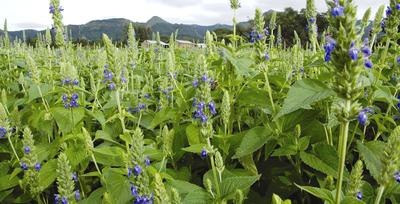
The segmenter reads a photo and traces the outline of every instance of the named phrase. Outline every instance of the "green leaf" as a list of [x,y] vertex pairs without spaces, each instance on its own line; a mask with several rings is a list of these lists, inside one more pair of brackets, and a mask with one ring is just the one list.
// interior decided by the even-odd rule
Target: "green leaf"
[[3,191],[11,188],[17,185],[18,185],[18,179],[19,181],[18,177],[15,177],[11,179],[10,180],[8,175],[5,175],[0,177],[0,191]]
[[296,155],[298,151],[297,152],[297,147],[294,145],[285,145],[277,149],[273,152],[272,156],[285,156]]
[[260,177],[261,176],[233,176],[235,177],[231,177],[223,179],[220,186],[221,192],[221,198],[225,198],[235,193],[237,189],[244,190],[248,188],[257,181]]
[[238,96],[237,101],[241,106],[252,106],[267,107],[271,106],[269,104],[268,92],[265,91],[257,88],[255,87],[247,87],[243,89]]
[[304,152],[301,152],[300,155],[301,160],[306,164],[312,168],[326,174],[327,175],[333,176],[335,179],[337,176],[337,170],[330,166],[330,164],[329,164],[324,161],[323,161],[316,156],[315,155]]
[[187,152],[195,153],[199,153],[203,150],[202,149],[206,147],[206,144],[197,144],[184,148],[181,149]]
[[57,124],[60,129],[64,134],[67,133],[71,132],[78,123],[84,118],[85,114],[85,112],[83,108],[66,109],[62,107],[56,107],[52,109],[51,110],[51,111],[55,119]]
[[250,68],[254,62],[251,58],[247,57],[248,56],[238,57],[232,56],[231,52],[225,49],[223,49],[224,53],[224,55],[228,61],[232,64],[235,69],[236,73],[243,76],[249,76],[256,72],[254,70]]
[[195,191],[200,191],[204,190],[200,187],[196,185],[186,181],[178,180],[170,180],[169,179],[168,184],[173,187],[181,194],[186,194]]
[[332,194],[329,190],[320,188],[313,187],[307,186],[300,186],[296,184],[295,184],[296,186],[305,191],[329,203],[334,203],[334,198]]
[[200,129],[196,125],[192,124],[186,127],[186,133],[189,145],[194,145],[200,143]]
[[376,180],[380,180],[381,174],[383,168],[383,164],[381,160],[384,151],[385,143],[378,141],[374,141],[368,142],[363,144],[362,142],[358,141],[357,142],[357,148],[367,168],[371,174],[375,179]]
[[159,112],[157,112],[153,120],[150,125],[150,128],[153,129],[156,127],[160,124],[164,122],[175,118],[176,116],[176,111],[171,109],[166,108],[164,109],[163,109]]
[[398,99],[391,93],[390,87],[384,86],[377,86],[377,90],[373,93],[372,99],[375,101],[383,102],[391,104],[397,103]]
[[243,157],[239,158],[239,160],[242,166],[247,170],[253,174],[251,175],[258,175],[258,171],[254,161],[253,159],[253,155],[252,154],[248,154],[250,155],[247,155]]
[[278,195],[274,194],[272,196],[272,204],[291,204],[291,202],[292,201],[288,200],[283,201]]
[[212,203],[212,201],[211,197],[206,191],[202,190],[194,190],[196,191],[192,191],[187,194],[182,203],[189,204],[208,204]]
[[112,199],[114,204],[124,204],[128,202],[132,197],[130,190],[130,184],[128,179],[124,176],[117,173],[112,169],[107,168],[104,172],[104,176],[107,183],[106,187],[111,199]]
[[236,154],[232,157],[235,158],[239,158],[252,153],[259,149],[260,148],[270,139],[272,134],[271,130],[265,127],[259,126],[249,130],[243,138],[239,147],[236,150]]
[[83,200],[78,202],[80,204],[84,204],[101,203],[102,201],[102,196],[105,191],[105,188],[103,187],[101,187],[90,193],[89,197],[87,197],[87,198]]
[[57,171],[57,160],[53,159],[45,163],[39,172],[39,183],[42,189],[45,189],[49,187],[55,180],[57,176],[56,169]]
[[[29,103],[34,100],[41,97],[40,94],[38,87],[39,86],[34,85],[30,87],[28,91],[29,98],[28,103]],[[52,86],[48,84],[43,84],[39,85],[43,97],[47,95],[50,91],[52,88]]]
[[297,81],[290,89],[285,100],[284,101],[283,106],[275,118],[276,119],[282,116],[293,112],[300,109],[311,109],[311,104],[322,100],[330,96],[334,95],[334,92],[321,82],[317,80],[313,79],[302,79],[304,80]]
[[99,147],[95,148],[93,152],[97,162],[103,164],[111,166],[119,166],[123,164],[123,151],[121,148],[108,146],[103,146],[105,147]]

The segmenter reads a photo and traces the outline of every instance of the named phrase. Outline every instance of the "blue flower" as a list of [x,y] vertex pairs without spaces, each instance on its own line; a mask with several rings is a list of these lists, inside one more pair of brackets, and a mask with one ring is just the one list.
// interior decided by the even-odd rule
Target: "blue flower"
[[79,190],[76,190],[75,193],[75,198],[77,201],[80,200],[81,196],[80,198],[80,194]]
[[194,110],[193,118],[196,119],[200,118],[203,114],[201,110],[196,110],[195,112]]
[[400,3],[399,3],[395,5],[396,10],[400,10]]
[[6,137],[4,136],[7,134],[7,130],[3,127],[0,127],[0,138]]
[[151,94],[147,93],[143,96],[147,99],[150,99],[150,95]]
[[114,90],[115,88],[115,82],[114,84],[113,82],[109,84],[109,88],[110,90]]
[[127,177],[130,178],[132,174],[132,168],[128,167],[128,170]]
[[140,174],[142,170],[140,166],[138,165],[136,165],[133,170],[135,176],[141,175]]
[[28,170],[28,167],[26,163],[24,161],[21,165],[21,169],[24,170]]
[[257,35],[257,39],[260,40],[264,39],[263,38],[263,34],[262,33],[258,33]]
[[205,74],[203,74],[201,78],[202,81],[205,82],[207,81],[207,75]]
[[60,6],[58,10],[61,12],[65,10]]
[[40,171],[41,167],[41,165],[38,161],[35,165],[35,169],[36,171]]
[[67,102],[68,98],[67,94],[63,94],[62,97],[62,99],[64,103]]
[[250,41],[248,42],[253,43],[255,42],[255,38],[250,38]]
[[197,103],[197,98],[194,98],[193,100],[192,107],[196,107]]
[[137,188],[131,183],[130,190],[132,195],[136,197],[138,196]]
[[204,159],[206,158],[208,154],[206,150],[207,149],[202,149],[200,156],[203,160]]
[[150,158],[148,155],[145,160],[145,164],[146,166],[150,166],[151,163]]
[[59,196],[60,198],[59,194],[54,194],[54,202],[57,204],[59,203]]
[[384,29],[386,25],[385,21],[383,19],[380,24],[381,28]]
[[325,46],[324,44],[325,56],[325,61],[327,62],[331,60],[331,55],[334,50],[336,45],[336,41],[330,37],[329,36],[325,37],[327,38],[327,42],[328,42]]
[[400,64],[400,56],[398,57],[397,58],[397,63]]
[[386,16],[390,16],[392,13],[392,8],[391,10],[390,6],[387,6],[386,12]]
[[264,30],[264,34],[267,36],[270,34],[267,28],[265,29]]
[[265,60],[268,60],[266,61],[270,60],[270,57],[268,52],[266,52],[265,55]]
[[366,123],[368,119],[368,117],[365,111],[360,111],[360,112],[357,118],[360,124],[364,126]]
[[78,177],[75,171],[74,173],[73,171],[72,175],[72,179],[76,182],[78,182]]
[[372,62],[370,61],[372,60],[366,59],[364,64],[366,68],[372,68],[373,66]]
[[69,108],[69,104],[67,103],[65,103],[64,106],[65,109],[68,109]]
[[213,115],[217,114],[216,107],[215,109],[215,104],[213,102],[209,102],[208,106],[212,115]]
[[254,30],[252,32],[251,30],[250,37],[253,38],[254,38],[256,33]]
[[331,12],[332,16],[336,17],[339,16],[344,16],[344,7],[339,5],[337,5],[337,6],[333,8]]
[[68,78],[67,77],[64,81],[65,84],[69,84],[71,81],[72,80]]
[[356,196],[356,197],[358,200],[362,200],[363,196],[362,192],[358,192]]
[[315,23],[316,19],[313,17],[312,16],[309,20],[310,23]]
[[351,48],[349,51],[349,55],[350,57],[353,61],[358,59],[358,50],[355,48]]
[[72,107],[79,107],[79,105],[76,100],[71,100],[69,106]]
[[73,100],[77,100],[78,98],[78,94],[74,93],[73,95],[72,93],[71,99]]
[[121,77],[121,82],[123,83],[127,83],[127,79],[125,77]]
[[394,174],[394,179],[395,177],[396,182],[400,183],[400,172],[396,171]]
[[202,111],[205,105],[205,103],[206,102],[202,101],[200,102],[199,102],[197,106],[198,106],[198,110]]
[[24,149],[25,154],[29,154],[31,150],[32,149],[28,146],[25,146]]
[[55,12],[55,7],[52,5],[50,5],[49,8],[49,13],[54,14]]
[[361,51],[362,51],[362,52],[364,56],[364,57],[368,57],[371,56],[372,53],[370,49],[368,48],[370,47],[364,46]]
[[73,85],[78,86],[79,85],[79,81],[80,80],[76,79],[73,81]]
[[68,204],[68,202],[67,198],[63,196],[61,200],[61,203],[64,204]]
[[198,86],[198,80],[199,79],[195,78],[192,84],[193,84],[193,85],[196,89]]
[[207,122],[207,116],[203,114],[202,116],[201,114],[201,121],[203,124]]
[[152,199],[146,196],[136,196],[135,201],[134,199],[134,204],[151,204],[153,203]]

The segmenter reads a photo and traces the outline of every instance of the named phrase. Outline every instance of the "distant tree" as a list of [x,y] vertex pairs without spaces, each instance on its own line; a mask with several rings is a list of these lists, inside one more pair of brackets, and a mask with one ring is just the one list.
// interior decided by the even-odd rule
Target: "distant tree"
[[232,35],[233,33],[233,31],[229,29],[225,28],[217,28],[219,29],[215,29],[213,32],[216,34],[218,42],[219,41],[224,40],[226,44],[227,43],[230,43],[230,41],[228,37],[228,35]]

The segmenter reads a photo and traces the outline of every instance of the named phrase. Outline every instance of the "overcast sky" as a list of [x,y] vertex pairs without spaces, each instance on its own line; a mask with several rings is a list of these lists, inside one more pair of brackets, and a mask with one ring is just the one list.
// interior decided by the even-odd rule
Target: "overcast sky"
[[[83,24],[93,20],[111,18],[126,18],[136,22],[145,22],[153,16],[158,16],[172,23],[178,23],[208,25],[219,23],[227,24],[231,24],[232,14],[229,0],[61,0],[61,4],[65,11],[63,12],[65,24]],[[51,27],[51,17],[49,13],[49,0],[0,0],[0,25],[2,30],[4,18],[8,19],[9,30],[32,29],[42,29],[47,27]],[[242,7],[238,10],[238,21],[244,21],[253,17],[255,8],[258,7],[265,11],[272,9],[277,10],[282,10],[287,7],[291,7],[297,10],[305,8],[306,0],[239,0]],[[358,7],[358,17],[361,18],[365,10],[371,6],[374,15],[378,7],[384,4],[388,4],[390,0],[353,0]],[[318,11],[325,12],[327,8],[324,0],[315,0]]]

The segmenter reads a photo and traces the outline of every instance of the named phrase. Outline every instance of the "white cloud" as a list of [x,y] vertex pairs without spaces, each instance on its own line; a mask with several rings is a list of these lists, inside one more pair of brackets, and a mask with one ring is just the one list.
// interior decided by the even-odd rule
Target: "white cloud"
[[[209,25],[219,23],[231,24],[232,20],[232,12],[230,8],[229,0],[111,0],[60,0],[65,11],[63,12],[65,24],[83,24],[89,21],[99,19],[103,19],[111,17],[126,18],[138,22],[145,22],[153,16],[159,16],[172,23],[179,23]],[[28,28],[41,29],[47,27],[51,27],[51,17],[48,11],[49,4],[49,0],[0,0],[0,26],[3,27],[3,19],[8,18],[9,30],[16,30]],[[292,7],[297,10],[305,7],[306,0],[239,0],[242,6],[237,12],[238,21],[245,21],[253,17],[255,8],[258,7],[265,11],[272,9],[278,10],[282,10],[287,7]],[[374,15],[379,5],[388,4],[389,0],[353,0],[359,7],[358,17],[361,18],[367,7],[372,7],[372,13]],[[316,5],[319,11],[326,11],[327,9],[324,0],[316,0]]]

